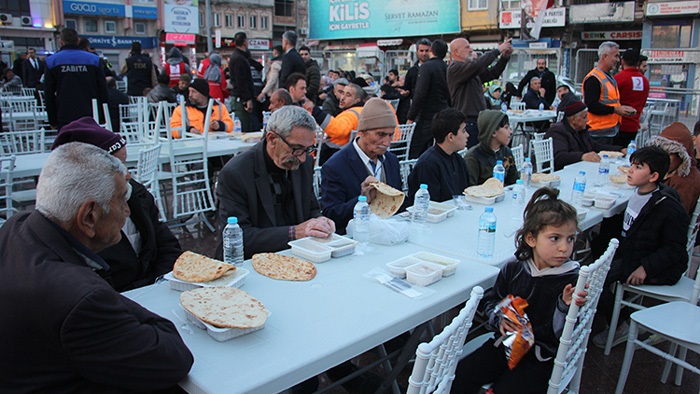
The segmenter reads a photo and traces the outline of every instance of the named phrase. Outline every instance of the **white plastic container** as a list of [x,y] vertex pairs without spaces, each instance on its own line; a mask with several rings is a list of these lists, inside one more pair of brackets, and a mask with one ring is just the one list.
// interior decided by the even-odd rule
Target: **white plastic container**
[[579,221],[584,220],[587,215],[587,214],[589,211],[588,209],[580,208],[577,207],[577,220]]
[[313,237],[303,238],[332,249],[331,257],[335,258],[353,254],[358,243],[357,241],[334,233],[329,238],[319,238]]
[[[217,341],[222,342],[247,334],[260,330],[264,328],[264,324],[259,327],[242,329],[234,328],[222,328],[216,327],[199,319],[187,310],[183,308],[188,320],[192,322],[197,327],[201,329],[205,329],[209,335]],[[271,312],[267,311],[268,318]]]
[[288,245],[291,246],[291,251],[294,255],[302,258],[314,263],[321,263],[330,260],[333,250],[329,247],[318,242],[311,240],[307,238],[300,239],[288,242]]
[[237,267],[233,274],[224,276],[208,282],[191,282],[183,281],[174,277],[172,271],[164,275],[164,279],[168,280],[171,289],[178,291],[186,291],[203,287],[218,287],[222,286],[227,287],[233,287],[240,288],[245,283],[245,279],[249,274],[249,269]]
[[427,262],[420,262],[420,263],[412,265],[406,268],[406,279],[409,283],[425,287],[440,280],[442,277],[443,268],[439,265]]
[[390,273],[395,276],[399,278],[406,278],[406,268],[413,265],[417,264],[422,261],[418,259],[410,256],[406,256],[397,260],[387,263],[386,265]]
[[424,252],[419,252],[409,255],[409,256],[420,260],[425,261],[442,266],[442,277],[450,276],[454,274],[460,261],[459,260],[447,257],[438,254],[422,251]]
[[505,192],[497,196],[491,197],[476,197],[465,193],[465,199],[467,202],[484,205],[492,205],[497,202],[503,201],[505,198]]
[[613,198],[599,197],[597,199],[596,197],[594,204],[596,208],[605,209],[610,209],[615,203],[616,199]]

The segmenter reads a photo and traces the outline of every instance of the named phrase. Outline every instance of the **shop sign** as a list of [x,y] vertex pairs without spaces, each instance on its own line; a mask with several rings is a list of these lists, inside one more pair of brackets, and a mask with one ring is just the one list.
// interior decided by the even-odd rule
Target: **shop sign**
[[179,0],[164,0],[165,4],[164,5],[165,21],[164,28],[166,32],[198,34],[199,32],[199,23],[198,0],[189,0],[184,2],[182,6],[183,1]]
[[454,0],[390,0],[386,2],[375,1],[337,0],[309,0],[309,39],[327,39],[385,37],[405,37],[456,33],[460,31],[460,1]]
[[646,16],[667,16],[695,14],[700,13],[700,0],[696,0],[694,1],[682,1],[672,2],[652,3],[648,3],[646,9]]
[[[541,27],[563,27],[566,23],[566,8],[551,8],[546,10]],[[500,11],[499,26],[502,29],[517,29],[521,27],[521,10],[515,11]],[[527,27],[531,29],[534,24],[534,20],[528,20]]]
[[132,44],[134,41],[141,43],[143,49],[151,49],[157,47],[157,39],[153,37],[116,36],[85,35],[82,35],[89,40],[92,47],[102,49],[130,49]]
[[78,1],[73,1],[63,0],[63,12],[66,14],[75,14],[99,16],[108,16],[125,17],[126,15],[124,4],[113,4],[97,3]]
[[132,11],[131,18],[142,19],[157,19],[158,15],[156,7],[132,6],[131,5]]
[[270,44],[270,40],[264,39],[248,39],[248,49],[251,50],[261,50],[263,51],[268,50],[271,48]]
[[630,22],[634,21],[635,7],[635,2],[632,1],[628,2],[613,2],[601,4],[575,5],[570,5],[569,23],[583,24],[588,23]]
[[641,54],[648,56],[648,64],[657,63],[700,63],[700,51],[674,50],[643,50]]
[[616,41],[627,40],[642,40],[642,30],[637,30],[635,31],[589,31],[580,33],[583,40],[592,40],[605,41],[612,40]]
[[196,38],[195,34],[173,33],[166,33],[165,40],[166,44],[183,45],[190,45],[195,44],[195,38]]

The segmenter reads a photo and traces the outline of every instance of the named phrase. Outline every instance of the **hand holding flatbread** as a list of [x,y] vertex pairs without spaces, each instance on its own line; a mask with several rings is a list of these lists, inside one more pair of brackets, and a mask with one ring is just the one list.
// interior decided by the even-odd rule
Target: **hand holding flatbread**
[[295,257],[285,256],[273,253],[260,253],[253,255],[252,262],[253,268],[259,273],[274,279],[293,281],[307,281],[313,279],[316,274],[316,268],[312,263]]
[[234,265],[224,263],[190,251],[186,251],[180,255],[174,264],[173,269],[173,276],[180,280],[190,282],[207,282],[221,277],[229,273],[233,273],[236,269]]
[[481,185],[477,186],[473,186],[467,187],[463,193],[474,197],[489,198],[498,196],[504,193],[504,187],[500,180],[494,178],[490,178]]
[[405,194],[400,190],[398,190],[382,182],[372,183],[377,192],[376,196],[369,205],[371,213],[372,213],[382,218],[387,218],[393,216],[400,208],[405,198]]
[[375,184],[381,183],[376,177],[372,176],[368,176],[361,184],[361,194],[367,197],[368,205],[376,198],[377,193],[377,189],[375,188]]
[[185,309],[201,320],[216,327],[223,328],[233,328],[244,329],[260,327],[265,324],[268,315],[265,306],[259,301],[244,291],[236,288],[226,287],[211,287],[209,288],[200,288],[183,292],[180,296],[180,303]]

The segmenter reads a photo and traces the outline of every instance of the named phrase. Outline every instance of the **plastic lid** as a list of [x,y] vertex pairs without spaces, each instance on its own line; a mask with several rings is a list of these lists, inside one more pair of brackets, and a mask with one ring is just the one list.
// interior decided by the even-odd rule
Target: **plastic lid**
[[525,160],[526,162],[530,162],[531,160],[531,158],[530,157],[526,157]]
[[516,179],[516,184],[522,185],[524,183],[522,179],[518,179],[517,181]]
[[227,223],[230,224],[237,224],[238,222],[238,221],[237,217],[234,217],[232,216],[227,218]]
[[502,165],[503,163],[503,161],[501,160],[497,160],[497,165]]
[[484,211],[487,212],[488,212],[492,213],[493,211],[493,207],[487,206],[489,207],[485,207]]
[[420,189],[428,189],[428,185],[426,184],[420,184]]
[[586,172],[584,171],[579,171],[579,175],[586,175]]
[[359,196],[358,199],[358,201],[362,202],[366,202],[367,201],[367,197],[362,195],[363,196]]
[[609,156],[607,154],[603,154],[603,158],[608,158]]

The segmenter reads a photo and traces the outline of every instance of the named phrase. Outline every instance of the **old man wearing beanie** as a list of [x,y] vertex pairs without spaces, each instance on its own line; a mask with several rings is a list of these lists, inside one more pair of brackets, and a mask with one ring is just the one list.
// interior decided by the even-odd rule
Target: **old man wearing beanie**
[[477,120],[477,125],[479,132],[478,138],[479,144],[471,147],[465,156],[469,177],[469,185],[480,185],[493,176],[493,169],[499,159],[505,168],[505,185],[510,185],[515,183],[519,175],[512,152],[508,146],[513,133],[510,127],[508,116],[503,112],[496,110],[484,110],[479,113]]
[[370,185],[381,181],[397,189],[402,190],[402,182],[399,169],[399,162],[396,156],[388,150],[397,125],[396,116],[389,103],[379,98],[372,98],[365,105],[359,117],[358,137],[329,159],[322,167],[322,178],[320,204],[324,215],[335,221],[338,233],[344,234],[347,224],[353,216],[353,209],[360,195],[366,196],[369,203],[376,196],[376,190]]
[[545,138],[551,137],[553,141],[554,163],[556,171],[567,165],[581,161],[599,162],[600,158],[598,154],[601,150],[620,151],[626,154],[626,149],[619,146],[605,144],[593,139],[587,130],[588,112],[586,105],[572,94],[567,93],[562,97],[562,101],[558,107],[558,111],[564,113],[563,121],[552,124],[546,134]]
[[[198,78],[191,82],[189,89],[189,99],[186,105],[186,115],[187,121],[185,125],[182,124],[182,106],[177,106],[173,112],[170,122],[173,137],[180,138],[182,131],[198,134],[202,134],[205,130],[204,123],[207,115],[207,111],[210,98],[209,91],[209,84],[206,80]],[[233,122],[226,108],[221,102],[214,100],[212,105],[210,122],[207,126],[209,131],[219,131],[229,133],[233,131]]]
[[[121,231],[121,238],[118,243],[97,253],[109,266],[95,271],[102,277],[116,290],[120,292],[152,284],[157,277],[171,271],[175,261],[182,252],[178,241],[165,223],[159,222],[159,212],[153,197],[145,187],[127,175],[132,192],[127,202],[131,213]],[[58,134],[51,150],[71,142],[82,142],[96,146],[104,150],[124,163],[127,158],[126,140],[118,134],[99,126],[92,117],[83,117],[64,126]]]
[[694,152],[693,140],[689,129],[682,123],[678,122],[674,122],[663,130],[660,135],[649,140],[648,145],[661,147],[670,155],[670,165],[669,170],[664,178],[663,183],[675,189],[679,196],[681,203],[690,216],[692,215],[697,201],[700,196],[700,172],[696,167]]

